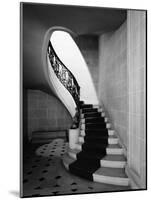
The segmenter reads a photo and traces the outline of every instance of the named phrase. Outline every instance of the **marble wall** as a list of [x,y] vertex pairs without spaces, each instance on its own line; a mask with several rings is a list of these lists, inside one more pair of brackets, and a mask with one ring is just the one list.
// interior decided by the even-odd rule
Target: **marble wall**
[[128,140],[128,163],[132,173],[136,182],[139,183],[140,187],[146,187],[146,11],[128,11],[128,17],[127,21],[128,27],[128,70],[127,68],[128,74],[128,94],[129,106],[128,115],[129,119]]
[[128,110],[127,93],[127,23],[125,22],[120,28],[113,32],[104,34],[105,35],[100,36],[99,43],[99,82],[98,95],[101,104],[102,102],[106,111],[107,115],[109,115],[111,121],[115,129],[119,134],[123,143],[127,148],[127,135],[128,129],[127,131],[128,123],[127,114]]
[[100,36],[99,41],[99,82],[98,93],[100,104],[103,104],[107,114],[110,118],[114,128],[117,132],[127,152],[128,164],[128,169],[136,184],[140,188],[145,188],[146,184],[146,83],[146,15],[146,11],[138,11],[130,10],[127,15],[127,19],[124,24],[120,26],[117,30]]
[[24,105],[26,105],[24,109],[24,118],[26,121],[24,129],[26,129],[28,136],[29,139],[33,138],[32,137],[32,132],[35,131],[42,131],[61,130],[68,130],[72,123],[72,119],[69,113],[65,107],[57,98],[42,91],[38,90],[27,90],[26,92],[26,96]]

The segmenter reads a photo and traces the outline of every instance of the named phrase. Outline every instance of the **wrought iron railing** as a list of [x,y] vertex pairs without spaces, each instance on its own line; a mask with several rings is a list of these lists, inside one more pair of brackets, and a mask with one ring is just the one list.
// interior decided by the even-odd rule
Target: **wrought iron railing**
[[[62,62],[57,55],[50,41],[49,42],[47,51],[49,58],[49,60],[53,69],[54,72],[60,81],[68,91],[69,91],[73,98],[77,106],[77,112],[79,113],[80,106],[79,101],[80,103],[80,87],[77,81],[72,73]],[[79,116],[77,113],[76,115],[79,117]],[[78,119],[75,120],[79,121]]]

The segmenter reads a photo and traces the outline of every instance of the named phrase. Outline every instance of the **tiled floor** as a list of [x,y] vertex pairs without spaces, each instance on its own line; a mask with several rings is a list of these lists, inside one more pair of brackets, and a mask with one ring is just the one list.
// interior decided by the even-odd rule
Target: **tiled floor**
[[62,139],[54,139],[50,144],[45,144],[33,145],[31,149],[28,147],[28,151],[24,152],[24,157],[23,180],[23,189],[24,197],[31,196],[57,195],[65,194],[84,193],[100,192],[109,191],[114,191],[125,190],[125,187],[103,184],[91,182],[73,175],[68,172],[64,167],[62,163],[62,156],[66,151],[68,144]]

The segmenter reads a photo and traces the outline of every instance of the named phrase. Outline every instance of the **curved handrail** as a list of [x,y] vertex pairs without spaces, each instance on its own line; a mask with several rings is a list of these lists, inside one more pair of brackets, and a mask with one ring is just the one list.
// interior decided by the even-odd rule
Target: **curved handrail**
[[57,77],[67,90],[69,91],[73,98],[77,106],[77,111],[79,114],[80,109],[79,105],[80,99],[80,87],[77,81],[72,73],[63,63],[59,58],[56,53],[50,41],[49,40],[47,51],[49,59],[50,62],[55,74],[56,74]]

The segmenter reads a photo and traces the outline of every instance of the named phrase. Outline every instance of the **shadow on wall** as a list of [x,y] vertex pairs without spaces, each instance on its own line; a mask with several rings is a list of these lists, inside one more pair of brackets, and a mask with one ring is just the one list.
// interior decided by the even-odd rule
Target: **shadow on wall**
[[51,42],[58,56],[68,69],[73,73],[79,84],[81,89],[80,90],[80,96],[81,100],[83,100],[87,103],[98,104],[98,100],[94,85],[92,79],[92,78],[87,65],[78,47],[70,35],[70,34],[64,31],[54,31],[51,37]]

